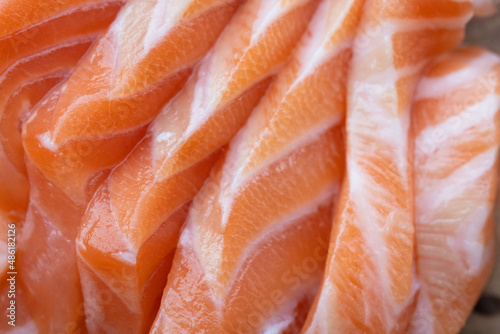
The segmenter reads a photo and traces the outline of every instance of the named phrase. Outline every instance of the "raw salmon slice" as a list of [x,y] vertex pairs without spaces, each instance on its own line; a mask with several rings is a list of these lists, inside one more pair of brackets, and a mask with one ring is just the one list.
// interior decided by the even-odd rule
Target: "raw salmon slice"
[[84,308],[76,260],[75,245],[76,233],[91,193],[105,175],[106,171],[124,158],[143,135],[147,125],[159,112],[164,103],[182,87],[192,68],[211,47],[238,6],[239,1],[179,1],[134,0],[127,3],[107,32],[96,42],[67,79],[40,102],[26,121],[23,130],[23,144],[27,158],[27,167],[30,180],[30,204],[22,237],[20,260],[22,278],[30,308],[41,333],[47,333],[84,329]]
[[69,78],[46,98],[27,121],[25,127],[24,145],[29,159],[75,203],[86,204],[92,193],[92,178],[101,171],[112,167],[122,160],[144,134],[145,127],[158,114],[162,107],[182,86],[196,63],[209,50],[237,7],[239,0],[228,1],[198,0],[176,2],[167,0],[157,1],[145,1],[133,0],[125,6],[117,19],[83,59]]
[[320,4],[303,39],[243,128],[231,143],[228,151],[220,161],[194,201],[181,236],[160,309],[151,333],[295,333],[299,331],[321,280],[326,254],[332,214],[332,205],[339,188],[344,165],[342,131],[346,105],[346,91],[347,71],[351,55],[351,46],[362,8],[363,0],[341,1],[327,0]]
[[477,48],[466,48],[454,52],[436,61],[419,84],[414,104],[412,117],[415,142],[414,176],[415,180],[415,217],[418,273],[421,284],[417,307],[412,324],[412,333],[459,333],[486,283],[492,268],[496,246],[493,212],[498,182],[498,151],[500,143],[500,58],[485,50]]
[[204,182],[221,151],[245,121],[264,93],[273,76],[286,60],[305,29],[318,1],[298,0],[284,1],[248,0],[237,12],[213,48],[199,65],[184,88],[165,108],[151,126],[147,135],[122,164],[117,167],[97,192],[87,210],[77,241],[77,248],[89,330],[111,332],[143,332],[148,330],[156,314],[179,235],[189,204]]
[[8,214],[17,221],[21,221],[26,213],[29,199],[29,186],[24,159],[24,152],[21,141],[21,123],[27,116],[32,107],[41,100],[49,90],[66,77],[86,51],[98,34],[85,37],[80,37],[75,41],[62,47],[58,46],[21,60],[3,73],[0,77],[1,92],[0,97],[0,172],[0,209]]
[[[24,161],[24,154],[21,142],[21,123],[31,109],[52,87],[65,78],[92,43],[110,24],[124,1],[120,0],[110,1],[57,1],[51,0],[41,1],[3,1],[0,5],[0,217],[2,241],[6,241],[7,224],[16,222],[18,234],[28,206],[28,194],[29,188]],[[6,321],[1,322],[0,332],[15,330],[22,332],[33,332],[34,328],[24,301],[21,287],[17,281],[16,291],[17,315],[15,328],[8,325]],[[2,315],[10,301],[7,297],[8,283],[5,276],[7,271],[2,260],[0,289],[2,293],[0,304],[3,310]],[[2,257],[7,250],[6,246],[2,250]]]
[[346,123],[346,174],[332,228],[331,241],[325,274],[320,291],[306,323],[303,333],[403,333],[407,331],[415,305],[415,292],[418,286],[414,276],[414,233],[412,171],[411,160],[412,153],[409,129],[409,111],[415,87],[425,65],[433,58],[455,47],[463,38],[465,24],[472,15],[472,3],[464,1],[442,0],[395,1],[367,0],[364,8],[362,21],[356,38],[348,88],[348,107]]
[[0,74],[4,73],[7,69],[20,60],[38,54],[43,54],[48,48],[57,46],[62,47],[80,38],[84,38],[106,28],[113,19],[125,0],[47,0],[43,1],[25,0],[3,0],[0,4]]
[[41,2],[24,0],[4,1],[0,4],[0,190],[0,210],[9,216],[11,220],[18,222],[22,220],[27,210],[29,189],[20,134],[21,122],[26,116],[28,112],[52,87],[63,79],[97,37],[110,24],[124,1],[120,0],[107,1],[63,0],[50,0]]

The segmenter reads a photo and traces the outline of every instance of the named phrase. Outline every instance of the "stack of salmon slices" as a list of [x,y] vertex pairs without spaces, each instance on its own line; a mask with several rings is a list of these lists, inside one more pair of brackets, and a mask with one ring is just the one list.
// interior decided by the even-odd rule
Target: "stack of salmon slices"
[[0,280],[1,333],[203,333],[207,334],[240,333],[459,333],[490,276],[496,253],[494,206],[497,193],[500,136],[500,57],[483,48],[460,45],[471,17],[488,15],[497,9],[489,0],[0,0]]

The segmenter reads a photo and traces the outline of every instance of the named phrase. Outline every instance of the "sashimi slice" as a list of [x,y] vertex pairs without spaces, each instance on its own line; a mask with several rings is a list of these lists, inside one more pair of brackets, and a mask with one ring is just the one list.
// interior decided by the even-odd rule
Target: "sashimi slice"
[[24,152],[21,141],[21,123],[28,115],[32,107],[42,99],[49,90],[66,77],[98,35],[96,34],[85,37],[81,37],[71,43],[67,43],[63,46],[56,46],[40,53],[21,60],[0,75],[0,190],[0,209],[20,222],[26,213],[29,197],[29,186],[24,159]]
[[[51,0],[42,2],[23,0],[3,1],[0,5],[0,190],[0,209],[8,214],[18,216],[17,220],[22,220],[27,208],[29,187],[23,160],[23,152],[20,141],[20,123],[30,109],[35,104],[57,83],[62,80],[85,52],[98,35],[104,31],[114,18],[124,1],[120,0],[105,1],[71,0]],[[23,19],[18,19],[21,14]]]
[[67,80],[51,91],[36,107],[23,126],[23,146],[26,152],[27,168],[30,181],[30,204],[22,235],[20,263],[23,274],[21,278],[30,308],[40,332],[47,333],[84,329],[84,308],[75,252],[75,237],[90,195],[111,168],[124,158],[143,135],[148,124],[159,112],[164,103],[180,89],[194,66],[209,50],[239,5],[239,0],[176,1],[164,0],[134,0],[127,3],[109,29],[92,47],[79,63]]
[[96,33],[106,28],[113,19],[125,0],[47,0],[43,1],[31,0],[2,0],[0,4],[0,75],[19,60],[42,52],[52,46],[64,46],[74,41]]
[[121,165],[115,169],[97,192],[87,209],[77,241],[80,274],[85,297],[85,307],[89,331],[122,332],[138,332],[148,330],[158,308],[182,225],[191,201],[201,187],[220,154],[222,148],[245,122],[249,114],[261,98],[273,76],[283,64],[304,31],[318,1],[300,0],[282,1],[248,0],[237,12],[212,49],[199,65],[184,88],[165,108],[151,126],[147,135]]
[[433,64],[419,84],[414,104],[412,117],[415,140],[414,176],[415,180],[415,217],[418,273],[421,284],[417,307],[413,320],[411,333],[458,333],[472,310],[491,272],[496,248],[496,232],[493,219],[498,180],[498,152],[500,144],[500,58],[484,49],[466,47],[441,58]]
[[415,0],[399,1],[367,0],[364,8],[362,22],[356,38],[348,88],[346,131],[346,173],[338,206],[335,212],[325,275],[321,288],[304,328],[304,333],[406,333],[415,305],[415,293],[419,285],[415,278],[413,196],[411,159],[412,155],[409,126],[409,110],[417,81],[429,60],[455,47],[463,38],[465,24],[472,15],[472,3],[465,1],[441,0]]
[[211,47],[241,1],[237,0],[194,0],[181,2],[169,0],[153,1],[134,0],[127,3],[116,20],[81,61],[69,78],[46,98],[27,121],[25,127],[24,145],[29,159],[75,203],[85,204],[93,192],[89,182],[98,172],[112,167],[124,158],[142,136],[147,125],[158,114],[162,107],[182,86],[196,63]]
[[[92,1],[50,0],[41,2],[37,1],[18,0],[16,1],[2,1],[0,5],[0,208],[2,241],[7,241],[7,236],[3,237],[3,231],[7,232],[7,224],[15,223],[19,234],[28,204],[28,193],[29,189],[23,150],[21,143],[21,123],[31,109],[51,88],[64,79],[93,42],[109,25],[124,2],[123,0],[103,1]],[[30,332],[34,327],[21,291],[21,286],[17,280],[16,292],[17,314],[15,327],[8,325],[6,320],[2,322],[1,332]],[[0,302],[3,311],[7,310],[7,292],[9,284],[4,277],[7,272],[2,258],[0,289],[3,293]],[[7,250],[6,246],[2,251],[2,256]]]
[[17,222],[22,221],[27,209],[29,188],[24,161],[24,154],[21,143],[21,123],[31,108],[56,84],[66,77],[70,70],[75,65],[91,44],[109,25],[124,2],[123,0],[102,1],[68,0],[50,0],[43,2],[24,0],[4,1],[0,4],[0,210]]
[[343,123],[346,106],[346,84],[352,44],[364,0],[337,1],[327,0],[320,4],[303,39],[260,103],[253,112],[245,126],[232,141],[228,150],[194,200],[182,233],[162,301],[162,306],[150,333],[298,333],[319,285],[323,271],[333,210],[332,206],[339,189],[344,165]]

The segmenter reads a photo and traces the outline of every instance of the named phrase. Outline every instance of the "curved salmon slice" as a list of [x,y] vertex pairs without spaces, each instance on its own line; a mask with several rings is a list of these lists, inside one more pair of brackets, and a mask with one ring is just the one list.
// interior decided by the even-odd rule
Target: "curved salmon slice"
[[[0,5],[0,190],[0,209],[17,221],[21,221],[26,213],[29,187],[24,162],[24,154],[21,143],[21,121],[26,117],[29,110],[56,84],[66,77],[70,70],[78,61],[98,35],[104,31],[114,18],[124,1],[120,0],[105,1],[101,0],[88,1],[82,0],[50,0],[42,2],[26,0],[5,0]],[[18,18],[22,12],[22,19]]]
[[75,41],[103,30],[111,23],[119,9],[126,0],[48,0],[44,1],[22,0],[3,0],[0,4],[0,75],[19,60],[42,52],[52,46],[58,46],[62,47]]
[[418,286],[414,276],[414,231],[412,173],[411,160],[412,153],[409,129],[409,111],[415,87],[425,65],[433,58],[455,47],[463,38],[465,24],[473,14],[471,2],[447,0],[421,0],[398,2],[379,0],[367,0],[355,44],[348,91],[346,174],[334,219],[325,276],[318,296],[308,318],[303,333],[402,333],[407,331],[415,304],[415,292]]
[[417,307],[412,324],[412,333],[459,333],[486,283],[492,268],[496,246],[493,212],[498,182],[498,152],[500,144],[500,58],[485,50],[477,48],[466,48],[454,52],[436,61],[420,82],[414,104],[412,117],[415,140],[414,176],[415,180],[415,217],[418,273],[421,284]]
[[25,288],[29,305],[40,331],[44,333],[85,329],[82,296],[75,252],[75,236],[89,198],[108,170],[123,159],[144,134],[146,126],[159,112],[164,103],[180,89],[194,66],[211,47],[239,4],[238,0],[147,1],[135,0],[127,3],[111,26],[82,59],[67,80],[49,93],[37,106],[24,124],[22,142],[27,156],[27,168],[30,180],[30,205],[23,231],[20,264],[23,273],[21,282]]
[[144,134],[145,127],[158,113],[163,105],[181,88],[196,62],[208,51],[236,9],[239,1],[196,0],[177,2],[172,0],[152,1],[141,1],[135,0],[128,3],[105,35],[101,37],[75,69],[71,76],[45,99],[25,124],[24,146],[29,159],[35,163],[51,182],[57,185],[76,203],[85,204],[93,192],[89,184],[97,173],[113,166],[122,160]]
[[363,0],[340,1],[328,0],[321,3],[303,39],[243,128],[233,140],[228,151],[218,164],[191,206],[185,229],[182,233],[160,309],[151,333],[295,333],[299,331],[321,280],[332,216],[332,205],[339,188],[344,165],[344,155],[342,133],[346,104],[347,70],[351,56],[351,46],[362,8]]
[[[96,193],[86,212],[77,241],[80,273],[85,294],[85,306],[89,330],[110,332],[127,330],[137,332],[149,329],[157,310],[189,203],[201,187],[220,154],[221,150],[243,124],[266,90],[273,76],[286,60],[305,28],[318,2],[306,0],[278,1],[248,0],[237,12],[213,48],[199,65],[184,88],[165,108],[151,126],[148,134],[121,165],[117,167]],[[108,308],[107,303],[112,303],[113,309]]]
[[[0,3],[0,215],[7,218],[1,220],[1,229],[6,231],[8,223],[21,223],[26,213],[29,188],[24,161],[24,153],[21,143],[21,123],[31,109],[51,88],[64,79],[96,38],[104,31],[114,18],[124,1],[120,0],[106,1],[62,0],[35,1],[21,0],[11,1],[7,0]],[[28,312],[26,303],[21,300],[21,287],[18,282],[16,295],[17,311],[16,328],[9,326],[0,328],[2,332],[13,329],[29,332],[34,328]],[[0,285],[2,291],[1,310],[5,310],[3,302],[9,302],[3,294],[8,288],[8,282],[3,278]],[[2,268],[1,276],[6,275],[7,270]],[[20,224],[16,228],[20,233]]]
[[0,171],[0,189],[0,209],[20,221],[24,216],[29,202],[29,187],[24,158],[24,152],[21,141],[21,123],[28,115],[31,108],[41,100],[49,90],[64,79],[86,51],[98,34],[80,38],[72,43],[67,43],[63,46],[56,46],[22,60],[17,64],[12,66],[0,76],[0,84],[2,88],[0,98]]

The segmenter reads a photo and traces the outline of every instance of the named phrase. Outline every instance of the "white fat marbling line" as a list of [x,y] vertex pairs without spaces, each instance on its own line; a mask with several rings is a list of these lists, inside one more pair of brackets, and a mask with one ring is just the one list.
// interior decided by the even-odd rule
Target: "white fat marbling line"
[[311,277],[308,282],[304,282],[291,296],[287,296],[288,298],[287,302],[283,305],[270,317],[266,321],[262,329],[262,334],[270,334],[281,333],[289,326],[293,323],[296,317],[296,313],[295,308],[302,299],[307,298],[313,301],[315,293],[320,282],[320,277]]
[[417,194],[415,199],[417,216],[420,220],[426,220],[425,216],[431,214],[463,192],[471,184],[475,183],[482,176],[493,168],[497,155],[497,151],[498,147],[495,146],[484,152],[476,156],[466,164],[457,169],[450,175],[446,178],[434,181],[434,186],[428,188]]
[[257,141],[251,142],[246,138],[245,132],[249,130],[245,127],[235,139],[227,155],[226,162],[223,171],[224,176],[221,183],[221,188],[220,201],[222,213],[222,227],[226,226],[229,216],[231,212],[234,199],[241,188],[249,182],[261,171],[266,167],[282,159],[293,152],[310,143],[334,126],[338,125],[342,119],[341,115],[337,114],[329,120],[314,128],[312,128],[304,135],[293,140],[281,151],[270,159],[263,162],[249,173],[243,173],[252,157],[255,148],[258,147],[264,136],[272,135],[272,130],[267,128],[262,132]]
[[[131,307],[132,305],[136,305],[139,303],[135,298],[135,296],[127,297],[127,295],[123,293],[122,286],[129,287],[135,285],[135,281],[134,277],[127,277],[128,274],[122,273],[122,277],[118,278],[123,285],[117,286],[113,282],[112,278],[110,282],[110,276],[105,274],[100,270],[97,271],[93,270],[93,266],[86,261],[85,257],[78,255],[80,261],[86,265],[101,282],[107,286],[114,296],[119,298],[122,302],[129,310],[133,312],[137,312],[137,309]],[[112,257],[125,264],[130,265],[135,265],[135,256],[130,253],[126,252],[119,252],[117,253],[111,253]],[[89,280],[83,287],[87,289],[92,288],[92,280]],[[82,243],[77,241],[77,248],[85,249]],[[112,284],[108,284],[111,282]]]
[[[237,275],[241,270],[246,260],[252,257],[260,246],[279,232],[288,228],[301,218],[316,211],[322,205],[327,203],[339,192],[338,185],[326,189],[315,199],[301,207],[298,208],[288,216],[280,221],[270,222],[266,228],[262,230],[260,236],[248,242],[242,254],[239,262],[232,274],[232,278],[228,285],[224,287],[219,286],[219,279],[224,269],[220,264],[222,263],[222,253],[225,241],[223,235],[216,236],[212,234],[208,236],[197,235],[193,235],[191,240],[195,245],[191,246],[194,250],[196,255],[199,259],[207,280],[211,286],[218,286],[220,287],[219,291],[226,292],[236,283],[235,280]],[[210,239],[217,239],[211,248],[209,254],[206,254],[196,246],[197,241],[207,237]],[[225,295],[214,296],[214,303],[222,309]]]
[[[322,284],[320,292],[320,298],[318,301],[318,306],[316,310],[312,324],[313,333],[317,333],[313,329],[318,329],[318,332],[322,334],[326,334],[331,331],[330,324],[335,323],[338,312],[331,312],[332,300],[337,300],[338,298],[339,292],[333,284],[329,277],[325,277]],[[329,261],[330,257],[326,260]],[[312,334],[311,332],[306,334]]]
[[294,51],[298,60],[301,64],[297,79],[290,89],[292,90],[307,77],[313,74],[316,69],[340,52],[352,46],[355,31],[352,32],[352,36],[338,45],[336,45],[332,48],[328,48],[333,36],[341,30],[346,17],[355,9],[351,8],[356,5],[356,0],[338,2],[324,1],[319,5],[308,27],[307,33],[298,48]]
[[[210,56],[206,57],[199,69],[199,76],[195,88],[194,96],[191,108],[191,116],[188,128],[185,135],[189,137],[203,125],[216,110],[226,90],[226,86],[237,72],[238,68],[221,68],[223,74],[213,70],[220,61],[219,56],[212,52]],[[285,7],[280,2],[272,1],[263,1],[257,17],[252,26],[251,40],[245,49],[249,49],[260,42],[262,34],[275,22],[288,12],[308,0],[297,0],[293,1],[289,1]],[[221,39],[217,43],[218,46],[226,45],[228,48],[232,41],[226,39],[233,37],[228,35],[225,40],[223,35]],[[222,79],[222,84],[216,84]]]
[[[387,258],[385,234],[380,227],[380,220],[383,219],[377,211],[376,204],[372,202],[371,198],[367,198],[366,194],[376,194],[380,197],[389,190],[383,189],[382,185],[375,184],[374,182],[364,169],[355,162],[348,160],[348,177],[350,188],[349,196],[353,209],[356,214],[353,222],[362,233],[363,239],[367,246],[367,253],[372,254],[372,260],[376,263],[375,268],[381,287],[384,291],[385,295],[391,296],[390,285],[391,280],[387,269],[389,268]],[[337,247],[344,247],[338,242],[336,242]],[[337,222],[341,224],[345,224],[345,222]],[[389,217],[384,218],[389,220]]]
[[[384,146],[389,146],[395,158],[394,162],[398,168],[399,175],[401,175],[404,179],[407,175],[408,161],[408,146],[409,114],[404,112],[401,116],[397,114],[397,92],[389,85],[398,79],[397,73],[393,73],[393,76],[386,79],[387,86],[380,82],[376,83],[362,82],[356,83],[350,92],[351,110],[347,112],[352,114],[347,119],[346,127],[348,135],[347,140],[357,146],[357,138],[366,134],[370,134],[373,138],[377,138]],[[380,98],[391,96],[394,102],[389,106],[381,101]],[[356,154],[351,159],[357,159]]]
[[[408,112],[398,116],[397,109],[397,94],[393,86],[402,74],[392,67],[385,77],[379,77],[375,80],[365,80],[366,73],[355,73],[354,78],[358,81],[351,85],[350,100],[352,102],[347,121],[348,142],[353,147],[347,155],[348,175],[350,190],[349,196],[357,214],[355,222],[363,233],[363,238],[373,254],[378,276],[381,282],[381,287],[388,298],[392,297],[390,285],[391,280],[389,276],[386,249],[390,245],[386,245],[385,232],[381,230],[379,224],[373,224],[374,218],[379,216],[372,198],[367,198],[365,194],[390,194],[390,190],[377,183],[359,163],[361,159],[357,154],[351,151],[356,147],[366,145],[358,141],[358,137],[368,133],[374,138],[378,138],[383,144],[388,146],[398,168],[398,173],[402,178],[404,182],[409,182],[407,178],[408,162],[408,140],[409,118]],[[391,220],[406,217],[405,212],[398,212],[402,209],[394,206],[392,214],[384,218]],[[393,96],[393,105],[382,104],[379,100],[381,96],[388,96],[388,94]],[[365,152],[365,159],[369,160],[371,155],[376,155],[376,152]],[[394,305],[396,310],[401,306]],[[366,61],[362,57],[359,61]],[[388,323],[393,320],[387,318]],[[401,223],[406,225],[407,221]],[[388,312],[388,316],[393,312]]]
[[261,35],[264,34],[268,27],[292,10],[297,7],[306,4],[310,0],[298,0],[286,1],[286,4],[283,4],[283,1],[275,1],[263,0],[260,7],[258,12],[257,19],[253,22],[252,27],[252,31],[251,44],[257,43]]
[[493,209],[493,205],[487,198],[488,193],[486,190],[484,202],[480,205],[469,215],[457,222],[457,235],[450,235],[446,237],[448,246],[454,254],[461,254],[466,256],[461,260],[464,262],[465,266],[464,270],[472,275],[479,274],[484,267],[485,263],[488,259],[485,253],[487,252],[486,246],[483,242],[482,235],[484,232],[484,228]]
[[450,143],[455,138],[460,138],[466,130],[471,129],[483,123],[493,125],[495,115],[500,108],[500,100],[499,96],[490,94],[486,98],[471,106],[463,109],[460,114],[448,118],[444,121],[438,124],[426,127],[418,136],[415,140],[416,158],[418,159],[420,153],[424,153],[417,149],[429,147],[428,143],[433,143],[432,147],[432,151],[425,151],[424,155],[430,155],[442,148],[442,144]]
[[[189,123],[187,128],[171,147],[166,155],[166,160],[212,116],[220,106],[221,100],[226,91],[227,85],[238,71],[238,67],[229,68],[218,66],[224,54],[213,51],[230,47],[232,36],[223,34],[214,47],[203,60],[197,69],[197,80],[194,86],[193,98],[190,107],[190,116]],[[247,49],[251,48],[256,44],[260,42],[260,38],[253,38],[255,36],[259,37],[264,33],[267,28],[289,11],[309,0],[298,0],[289,2],[286,6],[282,6],[281,2],[263,1],[256,20],[253,25],[252,37],[251,42],[244,47]],[[243,91],[238,91],[235,95],[239,95]],[[234,21],[228,25],[236,24]],[[226,27],[227,31],[231,27]],[[241,87],[244,89],[248,87]]]
[[[324,1],[318,8],[308,28],[311,34],[295,52],[301,64],[298,76],[287,91],[286,96],[293,91],[295,87],[308,77],[313,74],[315,69],[327,61],[344,48],[350,47],[352,40],[347,41],[330,50],[326,48],[332,37],[336,33],[342,28],[340,24],[352,9],[352,2],[334,3]],[[341,119],[340,115],[335,115],[331,120],[308,132],[308,134],[292,142],[281,152],[248,175],[242,175],[254,150],[249,146],[245,136],[250,130],[245,128],[235,137],[233,147],[228,154],[229,168],[225,167],[224,174],[233,175],[231,185],[223,184],[222,188],[227,189],[222,196],[223,226],[226,224],[232,207],[232,202],[237,191],[260,170],[278,160],[302,146],[313,140],[320,134],[337,124]],[[260,135],[256,142],[252,144],[253,148],[258,147],[262,139],[270,134],[271,130],[265,129]],[[247,124],[259,123],[253,118],[259,118],[255,114],[262,111],[257,107]],[[332,20],[330,14],[334,15],[338,19]]]
[[426,287],[422,286],[418,296],[417,305],[414,313],[409,331],[409,333],[414,334],[425,334],[432,333],[435,326],[435,321],[437,320],[432,311],[432,306]]
[[157,0],[151,15],[144,41],[144,52],[146,53],[156,46],[156,44],[161,41],[170,30],[179,23],[179,21],[185,12],[193,2],[193,0]]
[[[499,64],[500,58],[494,54],[489,52],[485,52],[478,56],[465,67],[459,70],[450,73],[444,76],[435,78],[426,76],[420,81],[415,98],[417,100],[429,98],[437,98],[454,92],[458,90],[476,83],[480,78],[488,74],[495,65]],[[494,90],[495,82],[491,82],[492,87],[491,90]]]

